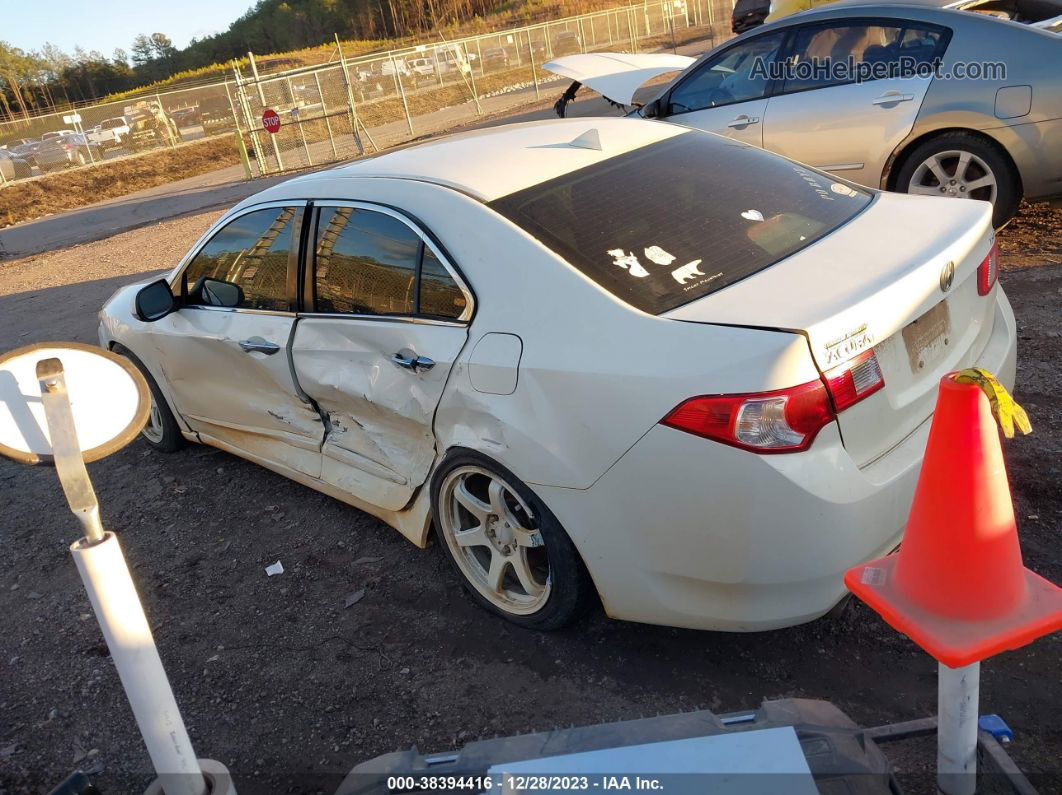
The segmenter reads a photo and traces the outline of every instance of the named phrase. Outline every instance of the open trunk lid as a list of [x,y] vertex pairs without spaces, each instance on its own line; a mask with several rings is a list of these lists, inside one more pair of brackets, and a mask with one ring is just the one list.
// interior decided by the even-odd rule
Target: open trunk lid
[[989,203],[882,193],[867,210],[818,242],[737,283],[668,312],[665,316],[676,320],[793,330],[805,334],[816,364],[823,373],[873,348],[886,386],[837,416],[846,449],[859,466],[867,465],[903,440],[932,414],[939,377],[950,371],[972,365],[988,343],[994,318],[994,292],[979,296],[976,271],[994,242]]
[[579,82],[615,102],[625,105],[631,105],[635,93],[643,84],[660,75],[684,70],[694,62],[694,58],[675,54],[655,53],[585,53],[558,57],[544,64],[542,69]]

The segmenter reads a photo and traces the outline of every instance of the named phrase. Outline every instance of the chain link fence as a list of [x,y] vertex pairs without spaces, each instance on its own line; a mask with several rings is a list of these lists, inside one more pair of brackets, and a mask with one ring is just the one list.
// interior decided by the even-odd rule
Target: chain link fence
[[[513,29],[346,59],[338,42],[329,63],[274,74],[234,73],[232,80],[0,123],[0,174],[0,184],[74,166],[88,166],[223,135],[239,133],[248,144],[249,163],[254,174],[272,174],[346,160],[472,120],[486,111],[495,112],[550,95],[563,80],[543,70],[542,64],[560,55],[598,51],[636,52],[648,49],[668,49],[686,41],[705,40],[708,47],[729,38],[733,0],[649,0],[636,4]],[[276,133],[265,131],[262,114],[274,110],[281,121]]]

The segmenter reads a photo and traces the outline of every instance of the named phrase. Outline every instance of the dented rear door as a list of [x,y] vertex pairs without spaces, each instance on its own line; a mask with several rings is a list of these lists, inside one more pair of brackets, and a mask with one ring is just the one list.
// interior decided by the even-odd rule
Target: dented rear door
[[390,510],[401,510],[425,481],[435,456],[433,418],[452,366],[467,338],[467,319],[471,312],[471,295],[440,250],[411,219],[392,209],[351,202],[315,208],[305,287],[309,311],[299,316],[292,347],[292,361],[299,386],[315,401],[326,419],[321,479],[369,503]]

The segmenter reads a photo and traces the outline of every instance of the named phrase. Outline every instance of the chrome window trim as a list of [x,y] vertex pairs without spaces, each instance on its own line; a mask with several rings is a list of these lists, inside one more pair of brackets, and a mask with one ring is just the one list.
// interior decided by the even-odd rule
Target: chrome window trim
[[296,317],[297,313],[291,311],[267,310],[239,307],[221,307],[205,305],[193,305],[189,304],[180,306],[180,311],[189,310],[234,313],[286,317]]
[[[411,230],[433,253],[460,289],[465,299],[466,304],[460,316],[450,320],[443,320],[417,315],[401,315],[383,314],[359,315],[348,313],[299,313],[299,317],[343,317],[361,319],[403,320],[443,325],[467,325],[474,313],[475,301],[472,291],[460,273],[450,260],[430,238],[414,219],[404,213],[386,205],[354,200],[322,199],[313,199],[313,206],[317,210],[330,207],[350,207],[383,214],[398,220]],[[306,263],[308,267],[315,264],[316,228],[308,242]]]
[[346,313],[301,312],[296,314],[299,319],[308,319],[353,320],[379,322],[392,322],[464,328],[467,326],[467,321],[457,319],[451,320],[444,320],[432,317],[412,315],[398,315],[376,314],[369,315]]

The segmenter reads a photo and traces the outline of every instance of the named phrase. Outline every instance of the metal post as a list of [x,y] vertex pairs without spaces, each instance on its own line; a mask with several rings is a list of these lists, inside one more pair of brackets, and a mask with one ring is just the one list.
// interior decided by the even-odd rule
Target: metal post
[[230,104],[230,109],[232,113],[233,119],[237,132],[241,132],[235,105],[229,87],[227,79],[224,83],[227,98]]
[[974,795],[976,788],[976,775],[980,662],[954,669],[940,663],[938,667],[938,741],[937,774],[938,788],[946,795]]
[[245,119],[254,150],[256,162],[260,175],[264,175],[268,172],[261,144],[255,127],[246,93],[245,85],[238,67],[238,63],[234,60],[233,65],[238,97]]
[[468,66],[468,74],[471,85],[471,90],[476,108],[477,115],[481,114],[482,110],[478,96],[474,75],[474,71],[469,60],[469,55],[466,41],[461,43],[465,56],[465,61]]
[[585,33],[582,23],[582,16],[576,19],[577,25],[577,30],[580,43],[581,51],[585,54],[587,50],[586,48]]
[[314,75],[319,97],[321,102],[322,112],[325,122],[334,159],[338,159],[338,155],[325,101],[322,88],[319,77],[319,72],[315,69]]
[[637,52],[637,46],[633,26],[633,9],[629,5],[627,8],[627,17],[629,32],[632,53]]
[[245,179],[251,179],[252,175],[251,169],[249,161],[249,156],[241,133],[238,129],[234,134],[237,148],[245,174]]
[[304,149],[304,153],[306,157],[309,166],[314,166],[307,142],[301,117],[301,112],[296,102],[290,76],[287,76],[286,80],[289,96],[291,99],[293,109],[296,115],[296,119]]
[[166,130],[167,138],[170,144],[171,148],[176,148],[176,143],[174,133],[174,128],[171,126],[172,122],[164,106],[160,95],[156,92],[156,100],[158,104],[160,113],[166,120]]
[[397,62],[394,58],[393,53],[389,52],[388,55],[392,65],[394,82],[397,90],[401,97],[402,102],[407,121],[408,128],[411,136],[415,135],[411,117],[405,92],[401,80],[399,79]]
[[[340,67],[342,71],[343,78],[347,93],[352,135],[358,148],[359,155],[364,155],[365,151],[359,132],[359,118],[357,114],[355,101],[345,58],[338,34],[334,34],[340,59]],[[370,135],[369,136],[370,143],[378,150]],[[368,137],[368,132],[366,129],[366,134]]]
[[[257,87],[261,106],[263,110],[267,107],[262,83],[260,80],[253,52],[248,51],[248,55],[253,77]],[[277,163],[277,170],[282,171],[284,169],[281,158],[279,146],[277,142],[275,134],[271,134],[267,132],[272,144]]]
[[531,72],[536,94],[536,99],[540,99],[540,89],[537,77],[537,73],[531,37],[531,28],[527,29],[528,44]]
[[667,18],[670,29],[672,43],[673,53],[677,54],[677,48],[675,32],[674,13],[674,0],[667,0],[671,4],[666,6],[667,10]]

